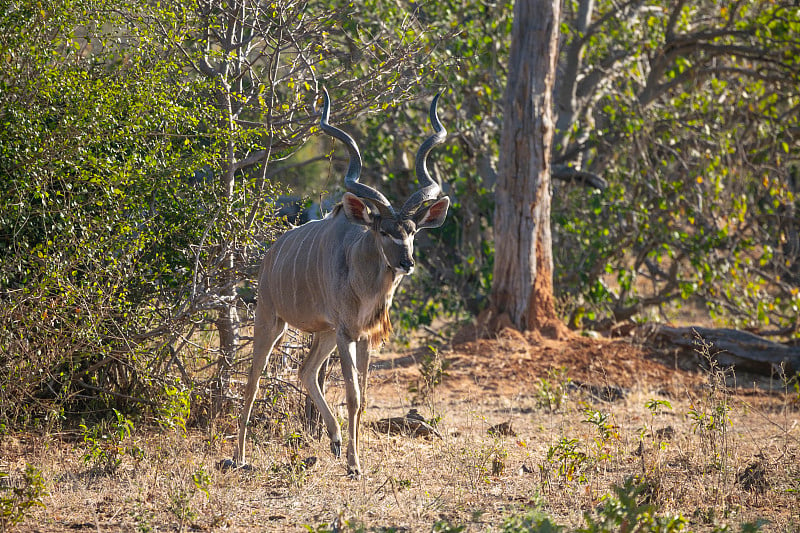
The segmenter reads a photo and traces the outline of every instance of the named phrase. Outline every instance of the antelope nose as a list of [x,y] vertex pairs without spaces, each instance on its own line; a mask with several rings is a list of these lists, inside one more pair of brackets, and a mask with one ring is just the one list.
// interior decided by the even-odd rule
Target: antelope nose
[[402,270],[407,274],[408,274],[412,273],[414,268],[414,263],[413,259],[408,258],[410,259],[402,259],[399,264],[401,270]]

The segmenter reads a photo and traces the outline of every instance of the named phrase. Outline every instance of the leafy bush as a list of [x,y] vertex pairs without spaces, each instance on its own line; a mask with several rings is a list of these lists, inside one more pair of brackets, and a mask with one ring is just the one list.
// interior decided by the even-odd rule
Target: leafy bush
[[[24,471],[21,487],[9,487],[4,484],[0,484],[0,524],[3,531],[9,530],[27,517],[29,510],[35,507],[44,507],[42,500],[48,493],[44,480],[40,471],[28,463]],[[7,481],[9,477],[7,473],[0,472],[0,483]]]
[[139,462],[144,456],[144,451],[134,442],[130,442],[132,433],[135,427],[133,422],[117,410],[112,409],[115,419],[110,421],[104,420],[97,424],[90,427],[82,423],[80,427],[86,449],[83,455],[84,462],[94,471],[104,474],[112,474],[117,471],[126,455],[130,456]]

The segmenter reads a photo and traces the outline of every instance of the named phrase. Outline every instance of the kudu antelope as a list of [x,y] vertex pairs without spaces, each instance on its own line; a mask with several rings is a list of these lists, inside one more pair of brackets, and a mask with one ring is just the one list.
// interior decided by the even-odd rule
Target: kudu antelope
[[388,314],[394,293],[402,277],[414,270],[413,248],[415,233],[424,228],[439,227],[444,222],[450,202],[447,196],[438,199],[441,189],[429,174],[425,163],[432,148],[445,141],[446,131],[437,117],[438,94],[431,104],[429,115],[435,133],[423,142],[416,155],[416,172],[421,188],[413,193],[399,210],[395,210],[383,194],[359,181],[362,163],[358,146],[350,135],[329,124],[330,100],[326,90],[320,125],[323,131],[344,143],[349,153],[349,164],[344,181],[346,189],[341,202],[324,219],[309,222],[284,233],[268,251],[261,265],[254,335],[253,361],[245,391],[234,464],[244,465],[247,427],[258,385],[270,353],[289,325],[314,334],[310,352],[300,368],[299,376],[326,424],[333,454],[340,457],[342,438],[340,426],[327,403],[318,383],[318,372],[334,349],[338,347],[346,390],[349,441],[347,448],[348,473],[353,477],[360,477],[359,446],[359,425],[364,406],[370,352],[391,330]]

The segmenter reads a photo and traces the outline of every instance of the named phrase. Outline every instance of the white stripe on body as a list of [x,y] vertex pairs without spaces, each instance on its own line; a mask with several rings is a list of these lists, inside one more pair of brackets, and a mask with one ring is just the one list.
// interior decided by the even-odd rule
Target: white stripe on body
[[282,257],[281,253],[282,249],[285,244],[289,239],[285,238],[282,238],[278,248],[274,253],[272,265],[270,272],[270,278],[275,280],[275,269],[278,263],[278,259]]
[[319,237],[322,233],[322,231],[316,231],[314,236],[309,247],[309,252],[307,268],[309,268],[316,272],[315,281],[318,284],[312,289],[321,297],[322,285],[321,271],[323,267],[322,262],[323,261],[319,261],[319,264],[312,267],[311,263],[312,255],[312,251],[317,251],[316,244]]
[[[292,285],[295,289],[293,292],[293,300],[294,308],[297,309],[297,293],[299,292],[297,289],[298,285],[296,272],[297,266],[297,262],[301,251],[305,249],[303,246],[310,233],[313,233],[313,228],[310,227],[311,223],[308,223],[306,228],[305,234],[300,242],[297,246],[295,255],[293,263],[292,276]],[[308,257],[308,254],[305,255]]]

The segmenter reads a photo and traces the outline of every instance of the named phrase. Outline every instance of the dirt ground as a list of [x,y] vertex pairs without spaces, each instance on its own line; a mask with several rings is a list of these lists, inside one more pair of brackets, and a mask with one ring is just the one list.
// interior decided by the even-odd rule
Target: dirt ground
[[[460,342],[436,350],[384,351],[373,360],[365,419],[368,426],[383,418],[401,416],[414,407],[427,419],[436,419],[441,437],[421,438],[362,429],[362,480],[347,479],[344,462],[330,455],[328,440],[304,437],[295,412],[276,416],[275,400],[258,403],[251,443],[251,470],[223,471],[218,462],[232,454],[236,417],[217,422],[212,429],[181,434],[139,426],[122,444],[121,465],[111,474],[90,469],[86,441],[73,434],[5,436],[0,444],[1,469],[18,477],[27,462],[40,467],[51,495],[19,527],[20,531],[422,531],[463,525],[466,531],[498,531],[506,520],[535,510],[569,529],[585,526],[585,515],[595,516],[609,494],[631,477],[644,488],[638,501],[652,505],[659,515],[681,515],[689,531],[739,530],[741,523],[761,523],[761,531],[800,531],[800,399],[793,389],[725,371],[687,371],[672,357],[630,341],[576,336],[558,342],[505,329],[495,339]],[[333,371],[327,396],[340,419],[347,419],[340,377]],[[133,444],[144,452],[137,460],[123,451]],[[436,367],[444,362],[440,383],[430,386]],[[301,398],[290,386],[286,396]]]
[[512,329],[505,329],[494,339],[480,339],[457,344],[447,356],[451,363],[445,385],[451,387],[462,381],[479,383],[487,393],[507,396],[524,390],[524,384],[534,383],[554,369],[566,368],[572,380],[598,387],[606,386],[627,387],[637,386],[660,389],[695,385],[698,377],[680,370],[677,364],[667,364],[664,356],[627,340],[583,337],[576,335],[566,340],[544,339],[533,333],[524,334]]

